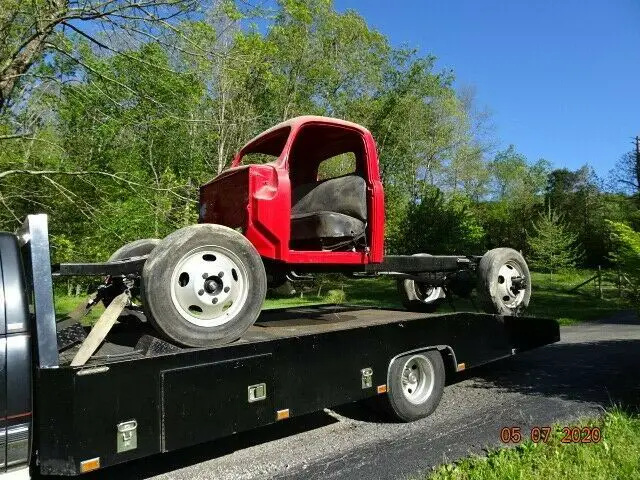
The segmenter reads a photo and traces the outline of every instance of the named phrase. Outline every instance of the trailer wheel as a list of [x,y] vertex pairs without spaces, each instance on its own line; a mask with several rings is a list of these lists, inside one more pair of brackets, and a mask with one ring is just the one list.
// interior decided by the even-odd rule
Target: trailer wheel
[[[403,306],[409,311],[430,313],[435,311],[444,296],[444,292],[442,287],[431,286],[423,282],[419,282],[414,280],[397,280],[397,287]],[[432,256],[428,254],[419,253],[414,256]]]
[[131,242],[124,245],[117,250],[109,257],[108,262],[112,262],[122,260],[133,257],[147,255],[160,243],[160,239],[150,238],[148,239],[142,239]]
[[445,369],[441,354],[436,349],[425,352],[412,354],[400,357],[394,360],[389,368],[388,389],[387,397],[390,408],[390,412],[396,419],[406,422],[417,420],[428,416],[435,411],[441,399],[445,382]]
[[195,347],[215,346],[228,343],[237,339],[255,322],[261,310],[266,294],[266,276],[263,262],[253,245],[241,234],[225,226],[210,224],[201,224],[182,228],[164,238],[149,256],[144,266],[142,276],[142,294],[145,311],[150,321],[164,336],[181,345]]
[[477,293],[480,304],[487,313],[506,315],[519,315],[525,310],[529,303],[531,292],[530,272],[527,263],[519,252],[509,248],[496,248],[485,253],[478,266],[478,276]]

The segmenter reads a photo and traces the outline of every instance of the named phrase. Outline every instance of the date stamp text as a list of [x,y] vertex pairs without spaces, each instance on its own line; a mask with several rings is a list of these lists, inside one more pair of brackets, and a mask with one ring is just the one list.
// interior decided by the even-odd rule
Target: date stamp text
[[[500,431],[500,441],[506,444],[518,444],[526,440],[530,440],[535,443],[548,443],[552,438],[554,431],[553,427],[549,426],[534,426],[528,432],[519,427],[511,426],[513,427],[503,427]],[[560,441],[563,443],[580,443],[587,444],[600,442],[602,438],[600,427],[594,426],[566,426],[561,429],[561,436]]]

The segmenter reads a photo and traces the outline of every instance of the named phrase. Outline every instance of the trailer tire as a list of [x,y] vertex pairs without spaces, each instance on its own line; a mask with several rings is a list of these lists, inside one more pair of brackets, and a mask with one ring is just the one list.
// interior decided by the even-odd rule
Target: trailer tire
[[142,295],[145,312],[150,322],[168,339],[181,345],[191,347],[206,347],[226,344],[238,339],[256,320],[261,310],[266,294],[267,283],[264,265],[256,249],[242,234],[225,226],[209,224],[187,226],[174,232],[161,241],[149,256],[144,266],[142,276]]
[[[397,289],[403,305],[408,311],[430,313],[435,312],[444,297],[444,292],[442,287],[435,287],[427,285],[425,283],[407,279],[399,279],[397,282]],[[425,253],[419,253],[414,256],[432,256]]]
[[434,412],[440,402],[444,389],[446,373],[444,363],[440,353],[437,349],[424,352],[410,354],[394,359],[389,367],[387,400],[389,413],[395,418],[404,422],[414,421],[428,416]]
[[[477,273],[478,273],[477,294],[479,302],[484,311],[488,313],[504,315],[520,315],[528,306],[531,295],[531,285],[529,268],[522,255],[514,249],[508,248],[496,248],[485,253],[479,263]],[[514,290],[512,280],[517,277],[524,277],[524,287]]]
[[150,238],[146,239],[142,239],[131,242],[124,245],[117,250],[109,257],[108,262],[118,261],[138,256],[149,255],[160,242],[160,239]]

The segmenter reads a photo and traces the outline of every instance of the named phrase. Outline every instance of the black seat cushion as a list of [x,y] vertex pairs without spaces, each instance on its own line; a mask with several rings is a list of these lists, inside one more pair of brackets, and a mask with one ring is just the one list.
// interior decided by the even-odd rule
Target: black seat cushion
[[366,183],[363,177],[352,174],[317,182],[300,185],[292,191],[292,215],[305,214],[317,212],[334,212],[350,216],[365,222],[367,221]]
[[319,212],[296,214],[291,216],[291,241],[306,241],[326,238],[337,239],[353,239],[358,238],[364,234],[365,230],[365,222],[354,217],[336,212],[321,211]]
[[323,244],[322,240],[340,241],[348,241],[360,238],[364,235],[367,217],[366,188],[366,181],[361,177],[353,174],[299,186],[292,191],[291,239],[294,243],[319,240]]

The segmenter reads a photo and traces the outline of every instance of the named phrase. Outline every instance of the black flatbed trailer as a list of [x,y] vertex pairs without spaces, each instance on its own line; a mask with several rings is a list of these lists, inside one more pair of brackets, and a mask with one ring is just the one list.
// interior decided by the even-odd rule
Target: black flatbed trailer
[[[441,360],[448,375],[559,340],[559,327],[555,320],[470,313],[425,314],[389,309],[328,305],[266,310],[240,340],[226,346],[199,349],[178,347],[158,338],[151,328],[141,328],[124,323],[116,325],[95,355],[81,368],[68,365],[77,346],[58,351],[59,344],[65,344],[64,329],[56,328],[46,220],[46,216],[30,216],[18,235],[0,234],[1,297],[5,306],[0,323],[0,348],[4,348],[6,389],[0,391],[0,407],[5,411],[0,430],[6,440],[0,448],[4,472],[26,466],[45,475],[74,475],[193,445],[333,406],[377,397],[381,401],[401,394],[396,372],[403,361],[425,362],[434,378],[441,374],[429,366],[429,358]],[[437,391],[438,382],[430,382],[431,390]],[[397,417],[411,419],[396,410]]]

